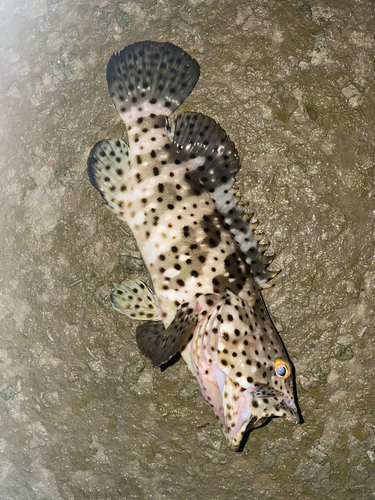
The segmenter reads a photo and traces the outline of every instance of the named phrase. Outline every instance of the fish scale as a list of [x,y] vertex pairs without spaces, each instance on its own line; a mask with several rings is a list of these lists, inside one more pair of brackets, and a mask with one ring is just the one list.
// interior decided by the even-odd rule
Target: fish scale
[[125,281],[112,292],[111,301],[116,310],[138,320],[146,320],[137,330],[137,342],[141,351],[156,366],[162,365],[179,351],[197,379],[204,397],[211,404],[231,448],[238,451],[245,431],[259,425],[271,416],[282,416],[294,422],[299,421],[293,386],[293,369],[286,352],[264,304],[261,292],[276,274],[267,268],[274,257],[263,254],[269,245],[260,243],[262,235],[256,233],[256,225],[244,211],[233,185],[239,168],[239,159],[234,144],[214,120],[199,113],[183,113],[168,122],[170,116],[192,91],[199,77],[199,64],[183,50],[171,44],[145,41],[133,44],[111,57],[107,67],[108,87],[116,109],[127,126],[129,146],[120,139],[103,140],[96,144],[90,153],[87,166],[90,180],[114,213],[128,224],[136,240],[152,282],[152,290],[139,280]]

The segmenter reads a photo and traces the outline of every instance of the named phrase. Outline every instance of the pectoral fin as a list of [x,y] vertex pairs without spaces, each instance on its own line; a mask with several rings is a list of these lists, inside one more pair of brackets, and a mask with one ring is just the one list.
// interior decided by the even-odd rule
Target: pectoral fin
[[155,320],[159,319],[161,316],[161,311],[159,305],[155,296],[148,286],[139,279],[126,281],[116,287],[116,288],[111,295],[111,302],[113,307],[119,312],[128,316],[133,319],[142,320],[150,319]]
[[136,338],[139,348],[144,355],[150,358],[154,366],[160,366],[165,363],[185,346],[193,332],[197,322],[198,316],[188,304],[182,304],[179,308],[175,317],[171,324],[166,329],[161,321],[148,321],[137,328]]

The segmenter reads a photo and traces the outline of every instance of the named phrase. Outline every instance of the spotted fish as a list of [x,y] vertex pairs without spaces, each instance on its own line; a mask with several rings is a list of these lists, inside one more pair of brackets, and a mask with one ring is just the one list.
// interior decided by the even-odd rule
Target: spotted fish
[[298,423],[299,418],[294,396],[292,365],[264,304],[261,293],[275,275],[268,267],[273,258],[264,254],[268,246],[260,244],[262,235],[256,233],[256,226],[240,204],[233,185],[239,168],[239,160],[234,144],[215,121],[200,113],[183,113],[169,120],[170,116],[192,91],[199,77],[200,71],[198,63],[180,48],[172,44],[146,41],[133,44],[111,57],[107,67],[108,88],[116,109],[127,127],[128,145],[120,138],[99,141],[90,152],[87,169],[91,182],[105,200],[107,207],[128,224],[134,236],[150,274],[152,288],[140,280],[126,281],[115,289],[111,297],[114,308],[134,319],[144,321],[137,329],[136,339],[140,349],[158,367],[179,352],[197,379],[204,397],[212,406],[231,449],[238,450],[246,430],[260,425],[270,417],[279,416]]

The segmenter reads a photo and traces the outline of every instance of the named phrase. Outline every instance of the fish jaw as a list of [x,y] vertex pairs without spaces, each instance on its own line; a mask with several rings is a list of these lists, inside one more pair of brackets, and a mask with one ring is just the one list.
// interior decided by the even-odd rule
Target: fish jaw
[[261,425],[267,418],[274,417],[282,417],[294,423],[299,423],[300,419],[296,405],[293,398],[286,397],[282,392],[267,387],[256,389],[252,394],[252,399],[250,403],[253,415],[258,419],[254,423],[254,427]]
[[224,432],[230,449],[234,451],[238,451],[244,435],[246,431],[260,426],[271,417],[281,417],[296,423],[300,421],[297,409],[293,399],[286,399],[282,393],[277,391],[272,391],[273,395],[271,397],[269,388],[253,390],[248,389],[244,391],[232,380],[227,378],[224,388],[223,399],[227,400],[223,405],[227,431],[228,432]]
[[288,399],[280,392],[274,391],[271,397],[270,395],[271,391],[267,388],[263,390],[245,389],[232,379],[224,374],[216,364],[212,372],[212,379],[204,381],[204,389],[201,384],[202,393],[206,400],[212,405],[218,420],[225,436],[229,448],[234,451],[238,451],[246,431],[258,427],[271,417],[281,417],[298,424],[300,420],[297,408],[293,399]]

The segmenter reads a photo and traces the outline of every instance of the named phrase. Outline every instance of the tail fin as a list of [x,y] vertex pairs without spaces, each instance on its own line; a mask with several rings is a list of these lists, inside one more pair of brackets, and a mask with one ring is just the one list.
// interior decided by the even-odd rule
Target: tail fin
[[199,77],[200,70],[198,63],[179,47],[167,42],[163,43],[159,42],[146,41],[135,43],[124,48],[121,52],[113,54],[107,66],[107,79],[109,91],[116,109],[124,121],[141,116],[147,116],[151,113],[168,116],[186,99],[193,89]]

